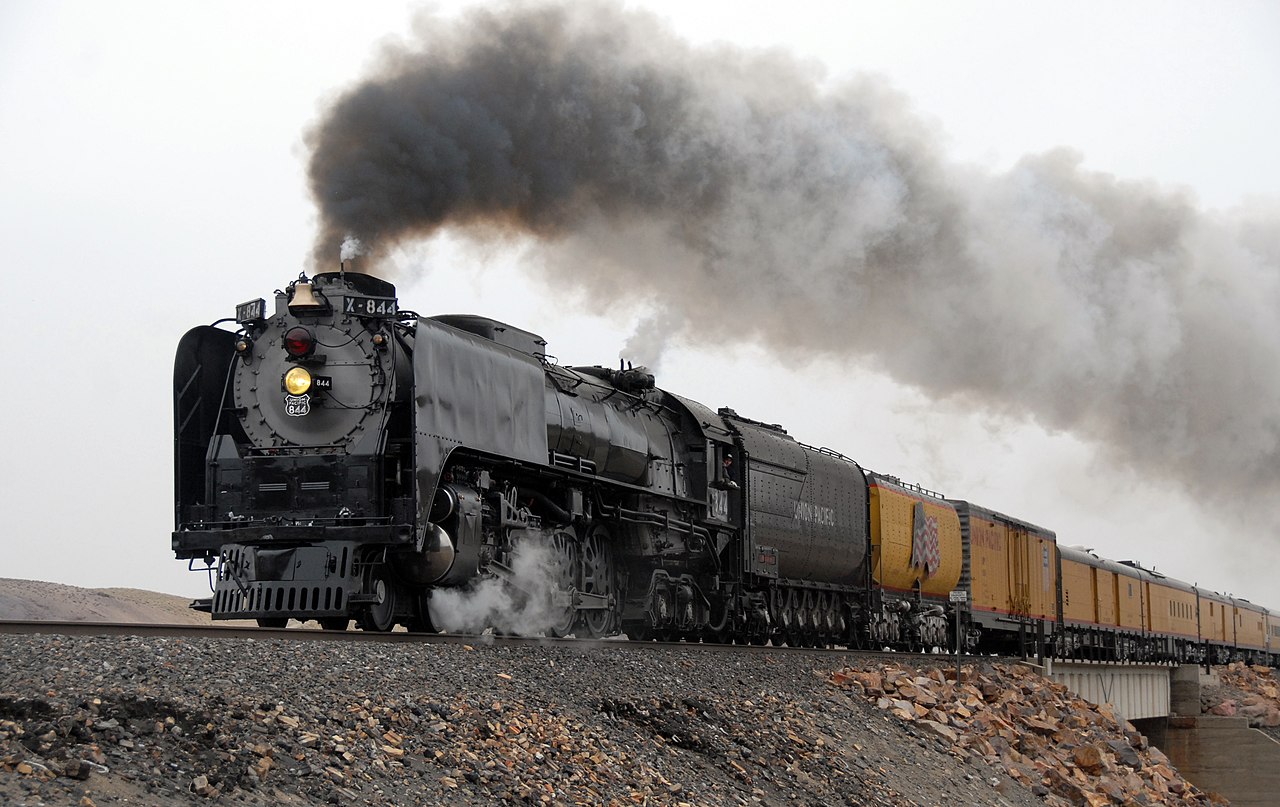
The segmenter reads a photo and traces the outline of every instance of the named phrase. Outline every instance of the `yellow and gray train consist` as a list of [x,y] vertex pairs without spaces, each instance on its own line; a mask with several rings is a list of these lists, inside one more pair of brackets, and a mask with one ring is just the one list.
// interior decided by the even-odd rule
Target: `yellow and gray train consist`
[[862,467],[832,450],[802,445],[780,427],[705,406],[659,388],[644,368],[566,367],[555,362],[537,334],[470,314],[423,317],[401,308],[393,285],[363,273],[340,271],[298,278],[273,296],[238,305],[234,317],[190,330],[178,345],[174,380],[176,556],[211,574],[212,596],[193,604],[218,619],[255,619],[265,627],[313,619],[325,628],[436,630],[444,622],[437,593],[498,580],[540,623],[525,628],[550,634],[916,649],[941,648],[986,652],[1015,651],[1120,659],[1276,662],[1280,655],[1280,616],[1263,608],[1058,544],[1053,532],[966,501],[952,500]]

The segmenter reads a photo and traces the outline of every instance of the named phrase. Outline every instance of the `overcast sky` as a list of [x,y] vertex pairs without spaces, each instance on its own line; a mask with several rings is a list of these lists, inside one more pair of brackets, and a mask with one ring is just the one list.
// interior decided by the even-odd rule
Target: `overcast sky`
[[[416,4],[53,2],[0,3],[0,237],[5,265],[6,392],[0,399],[5,455],[0,471],[0,576],[202,595],[206,582],[172,559],[171,377],[173,349],[186,328],[231,315],[235,304],[281,288],[304,267],[315,231],[315,209],[307,194],[304,136],[334,94],[360,79],[383,41],[408,35]],[[916,112],[944,133],[948,159],[987,172],[1003,172],[1024,156],[1064,146],[1081,153],[1085,168],[1190,191],[1202,209],[1227,211],[1243,203],[1280,205],[1280,10],[1274,3],[728,3],[644,2],[691,42],[784,50],[820,66],[833,84],[859,73],[877,73],[911,100]],[[1105,460],[1096,447],[1069,433],[1048,434],[1033,423],[934,402],[862,367],[826,360],[786,368],[756,345],[677,343],[664,356],[658,383],[674,392],[783,426],[804,442],[832,447],[871,468],[1053,528],[1063,544],[1090,546],[1108,558],[1141,560],[1165,573],[1280,608],[1276,534],[1239,534],[1217,506]],[[599,313],[522,272],[518,250],[497,248],[484,259],[454,249],[447,236],[426,247],[405,277],[397,278],[402,305],[423,313],[469,312],[489,315],[544,335],[564,364],[612,364],[648,310],[624,303]],[[446,19],[462,5],[434,4]]]

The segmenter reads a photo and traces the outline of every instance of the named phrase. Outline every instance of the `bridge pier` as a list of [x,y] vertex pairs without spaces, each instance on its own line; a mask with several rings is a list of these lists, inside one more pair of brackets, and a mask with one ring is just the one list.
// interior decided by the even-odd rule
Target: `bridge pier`
[[1204,674],[1199,666],[1193,665],[1183,665],[1173,669],[1171,673],[1171,699],[1170,708],[1172,714],[1184,716],[1198,716],[1201,711],[1200,694],[1201,678]]

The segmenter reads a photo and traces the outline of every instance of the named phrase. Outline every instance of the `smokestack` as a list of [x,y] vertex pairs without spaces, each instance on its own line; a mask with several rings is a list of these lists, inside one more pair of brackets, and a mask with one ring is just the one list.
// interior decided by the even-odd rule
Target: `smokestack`
[[347,236],[342,242],[339,249],[338,271],[319,271],[316,278],[322,278],[329,282],[337,282],[347,286],[362,294],[374,297],[394,298],[396,294],[395,285],[368,271],[367,260],[360,256],[367,254],[360,240],[352,236]]
[[1026,157],[1006,173],[992,174],[945,161],[936,135],[902,97],[873,77],[830,84],[812,68],[779,53],[691,47],[649,14],[593,3],[522,5],[472,12],[454,22],[420,20],[419,40],[387,51],[374,73],[339,97],[309,134],[311,188],[322,213],[315,257],[330,258],[349,235],[364,242],[374,263],[400,242],[429,237],[443,227],[462,233],[532,235],[547,283],[581,290],[603,307],[622,289],[661,307],[660,336],[645,322],[630,348],[652,367],[670,336],[756,339],[783,359],[824,355],[860,360],[937,399],[961,400],[1093,440],[1110,458],[1208,497],[1239,502],[1272,527],[1280,525],[1263,503],[1280,493],[1280,333],[1280,246],[1276,211],[1203,212],[1189,194],[1082,169],[1080,156],[1065,150]]

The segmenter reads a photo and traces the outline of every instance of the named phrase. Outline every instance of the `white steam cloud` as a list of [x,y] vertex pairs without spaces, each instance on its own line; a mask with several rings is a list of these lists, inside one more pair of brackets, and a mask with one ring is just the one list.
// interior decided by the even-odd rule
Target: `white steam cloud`
[[558,589],[559,556],[549,545],[524,542],[512,552],[511,565],[513,576],[511,585],[495,577],[483,578],[464,589],[434,589],[430,602],[430,612],[435,628],[451,632],[480,633],[489,627],[501,633],[523,636],[536,636],[545,634],[564,612],[555,607],[554,597]]
[[367,254],[366,249],[362,242],[357,238],[353,236],[347,236],[343,241],[340,248],[340,261],[347,261]]
[[661,311],[645,317],[639,322],[619,353],[619,358],[629,361],[636,367],[645,366],[654,374],[659,374],[663,355],[683,326],[683,315],[676,311]]

